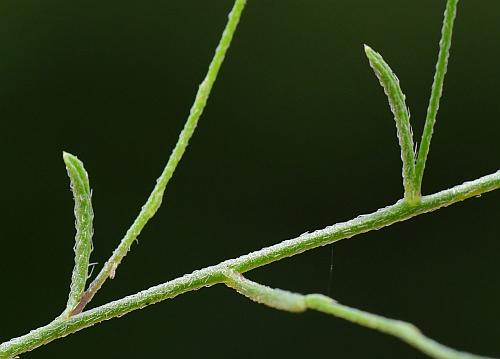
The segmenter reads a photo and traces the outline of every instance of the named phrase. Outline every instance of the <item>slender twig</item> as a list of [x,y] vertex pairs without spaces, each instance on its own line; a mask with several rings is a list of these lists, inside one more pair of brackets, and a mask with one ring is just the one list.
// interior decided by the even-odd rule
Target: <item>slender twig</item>
[[160,207],[165,189],[185,151],[197,125],[199,119],[207,102],[210,93],[233,37],[240,19],[243,10],[246,4],[246,0],[236,0],[232,9],[229,15],[227,23],[205,78],[199,87],[196,97],[190,111],[188,118],[180,135],[177,143],[171,154],[167,164],[163,171],[146,203],[120,243],[97,276],[86,291],[81,301],[72,314],[76,314],[82,311],[85,306],[102,286],[108,277],[114,278],[117,267],[128,252],[132,244],[137,238],[144,227]]
[[239,293],[248,298],[258,303],[277,309],[297,313],[304,312],[307,308],[307,304],[305,300],[305,296],[301,294],[275,288],[271,288],[249,280],[239,273],[230,269],[228,269],[223,273],[225,277],[224,283],[229,287],[234,289]]
[[[477,357],[448,348],[423,336],[416,328],[407,323],[381,317],[341,305],[324,296],[318,295],[300,295],[272,289],[242,280],[238,274],[320,246],[331,244],[339,240],[384,227],[439,208],[500,188],[500,171],[432,195],[420,197],[421,182],[441,94],[451,39],[452,27],[458,0],[448,0],[438,62],[422,143],[416,164],[408,149],[412,143],[409,115],[396,77],[378,54],[367,48],[367,54],[389,97],[396,119],[402,152],[405,183],[405,195],[403,199],[392,205],[369,214],[282,242],[249,254],[208,267],[138,293],[87,311],[81,312],[108,277],[113,277],[117,267],[142,229],[160,206],[165,188],[184,152],[200,117],[245,5],[246,0],[236,0],[208,73],[201,85],[184,128],[166,166],[146,204],[120,244],[90,287],[82,296],[82,288],[85,284],[90,249],[76,249],[75,271],[67,309],[73,309],[76,301],[81,298],[76,308],[66,315],[60,316],[46,326],[31,331],[25,335],[0,344],[0,359],[10,358],[95,324],[202,287],[224,282],[231,285],[231,275],[235,276],[232,286],[251,298],[280,309],[298,311],[310,308],[325,312],[398,337],[426,353],[437,358],[473,358]],[[87,218],[91,218],[90,191],[83,166],[80,162],[73,166],[70,155],[64,155],[73,185],[80,187],[75,191],[75,213],[82,218],[76,229],[84,228],[90,234]],[[90,206],[84,214],[76,210],[76,206]],[[79,253],[85,257],[80,260]]]
[[440,48],[431,93],[427,114],[415,168],[418,188],[419,192],[421,192],[424,171],[432,137],[443,89],[444,78],[447,71],[448,60],[452,37],[454,21],[456,16],[458,0],[448,0],[445,12],[440,43]]
[[416,185],[415,174],[415,156],[412,131],[410,121],[410,114],[405,101],[405,96],[402,91],[398,79],[392,70],[379,53],[376,52],[368,46],[364,45],[365,52],[370,64],[379,80],[388,98],[391,110],[393,112],[397,129],[397,135],[401,151],[403,183],[404,187],[404,198],[410,201],[415,201],[420,198],[420,194]]
[[70,180],[75,203],[74,211],[76,222],[76,233],[74,249],[75,255],[75,263],[70,287],[70,291],[64,315],[68,315],[77,305],[83,294],[88,276],[88,271],[90,254],[92,250],[93,222],[93,212],[91,200],[91,191],[89,183],[88,175],[81,161],[75,156],[68,153],[64,152],[63,157]]
[[417,349],[436,359],[477,359],[481,358],[485,359],[489,357],[480,356],[461,351],[456,350],[439,343],[423,335],[418,328],[411,324],[403,321],[388,318],[363,311],[343,305],[323,295],[314,294],[304,296],[308,309],[312,309],[338,317],[398,338]]
[[455,350],[439,343],[423,335],[418,328],[409,323],[384,317],[346,306],[341,304],[329,297],[319,294],[304,295],[270,287],[254,282],[231,270],[223,272],[226,277],[225,284],[234,289],[239,293],[254,301],[276,309],[298,313],[311,309],[335,316],[355,323],[396,337],[433,358],[440,359],[487,359],[485,357]]
[[5,359],[34,349],[47,343],[98,323],[115,317],[119,317],[127,313],[178,295],[204,287],[223,282],[225,278],[224,274],[228,268],[242,273],[288,257],[296,255],[311,249],[330,244],[339,240],[381,228],[461,201],[500,188],[500,170],[494,173],[435,194],[422,197],[421,201],[413,205],[403,200],[370,214],[360,216],[354,219],[303,235],[237,258],[223,262],[215,266],[207,267],[171,281],[150,288],[135,294],[84,312],[66,319],[59,318],[47,325],[32,331],[27,334],[4,343],[0,345],[0,359]]

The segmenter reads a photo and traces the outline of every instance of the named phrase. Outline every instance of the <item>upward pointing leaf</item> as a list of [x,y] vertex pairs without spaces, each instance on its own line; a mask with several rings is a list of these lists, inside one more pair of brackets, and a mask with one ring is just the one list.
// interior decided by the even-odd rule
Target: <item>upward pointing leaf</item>
[[63,152],[63,157],[70,180],[75,203],[74,211],[76,220],[76,233],[74,250],[75,252],[75,264],[72,276],[70,291],[65,312],[68,317],[79,302],[85,289],[86,282],[88,275],[89,260],[92,249],[93,221],[93,213],[88,175],[82,163],[76,156]]
[[89,286],[78,306],[72,314],[80,313],[108,278],[113,278],[119,265],[129,251],[132,244],[136,240],[147,223],[156,213],[161,204],[165,190],[187,148],[189,141],[193,135],[199,120],[202,114],[218,74],[231,43],[247,0],[236,0],[230,13],[224,30],[205,78],[199,87],[188,117],[165,167],[149,197],[140,212],[111,256],[96,277]]
[[425,123],[415,168],[416,178],[416,182],[420,191],[422,184],[424,171],[432,137],[443,89],[444,80],[447,70],[449,54],[452,40],[453,27],[456,15],[458,0],[448,0],[444,16],[440,43],[440,47],[432,89]]
[[401,151],[401,156],[403,164],[403,181],[405,193],[405,199],[413,200],[420,197],[419,191],[417,190],[415,174],[415,159],[413,139],[409,112],[405,102],[405,96],[402,92],[398,79],[389,66],[384,60],[381,55],[370,48],[366,44],[364,47],[366,55],[388,98],[390,106],[395,118],[397,129],[397,134]]

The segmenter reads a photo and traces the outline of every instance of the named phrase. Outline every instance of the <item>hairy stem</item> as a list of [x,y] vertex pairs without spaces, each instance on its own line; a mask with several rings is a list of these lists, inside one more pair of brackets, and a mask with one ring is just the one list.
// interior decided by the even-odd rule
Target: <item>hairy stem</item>
[[266,286],[252,281],[246,278],[242,275],[234,270],[229,269],[224,272],[226,278],[224,283],[229,287],[234,289],[239,293],[255,302],[277,309],[297,313],[304,312],[307,308],[304,295]]
[[240,273],[277,261],[284,258],[293,256],[317,247],[327,245],[342,239],[381,228],[464,200],[500,188],[500,170],[494,173],[435,194],[422,197],[418,203],[411,204],[403,200],[370,214],[360,216],[349,221],[330,226],[324,229],[303,235],[237,258],[223,262],[215,266],[207,267],[160,285],[155,286],[141,292],[84,312],[66,319],[59,318],[47,325],[22,336],[11,340],[0,345],[0,359],[10,358],[21,353],[32,350],[42,345],[103,321],[107,320],[184,293],[225,281],[225,273],[229,268]]
[[171,154],[166,166],[163,171],[146,203],[118,246],[95,279],[91,284],[73,313],[76,314],[82,311],[86,305],[109,277],[113,278],[117,267],[128,252],[132,244],[137,238],[144,227],[157,211],[161,204],[165,189],[183,155],[196,128],[199,119],[205,107],[212,88],[238,25],[243,10],[246,4],[246,0],[236,0],[232,9],[228,17],[228,21],[209,67],[206,77],[200,85],[189,115],[176,145]]
[[344,319],[355,323],[396,337],[433,358],[440,359],[486,359],[487,357],[475,355],[450,348],[431,339],[422,334],[420,330],[413,325],[409,323],[384,317],[346,306],[339,303],[323,295],[313,294],[304,296],[307,308],[312,309]]
[[456,17],[457,7],[458,0],[448,0],[445,12],[440,43],[440,47],[432,89],[425,123],[415,169],[418,188],[419,192],[421,192],[424,171],[432,137],[443,89],[443,85],[448,63],[449,54],[451,45],[454,21]]
[[409,323],[380,316],[343,305],[324,295],[316,294],[304,295],[270,287],[254,282],[244,277],[240,273],[230,270],[224,272],[226,279],[225,284],[251,300],[276,309],[298,313],[311,309],[335,316],[398,338],[419,350],[436,359],[479,359],[484,357],[458,351],[443,345],[425,336],[413,325]]

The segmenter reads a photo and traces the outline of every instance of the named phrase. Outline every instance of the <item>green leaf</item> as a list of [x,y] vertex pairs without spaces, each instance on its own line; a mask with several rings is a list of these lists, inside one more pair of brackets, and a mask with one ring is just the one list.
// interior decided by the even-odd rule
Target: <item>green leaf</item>
[[445,12],[441,33],[440,48],[436,65],[436,69],[428,107],[427,114],[415,168],[416,181],[418,190],[420,193],[421,189],[425,167],[429,151],[435,123],[443,90],[444,81],[447,70],[449,56],[452,40],[454,22],[456,17],[458,0],[448,0]]
[[89,260],[92,249],[93,223],[93,212],[91,200],[91,191],[88,176],[83,164],[77,157],[66,152],[63,152],[63,157],[70,180],[75,203],[74,212],[76,220],[76,233],[74,250],[75,254],[75,264],[72,276],[69,295],[65,313],[69,316],[80,300],[84,291],[88,275]]
[[241,16],[246,4],[246,0],[236,0],[230,13],[224,30],[205,78],[200,85],[185,125],[162,173],[158,179],[152,192],[136,218],[113,253],[89,287],[84,298],[75,312],[76,314],[83,309],[108,278],[113,278],[120,263],[129,251],[132,244],[138,237],[145,226],[156,213],[162,202],[165,190],[187,148],[189,141],[193,135],[205,107],[214,84],[227,52],[230,46]]
[[399,84],[399,80],[380,54],[371,49],[368,45],[364,46],[366,55],[388,98],[391,109],[395,117],[398,138],[401,151],[401,156],[403,164],[403,180],[405,195],[405,199],[414,200],[420,197],[416,184],[415,171],[415,158],[413,138],[410,120],[410,114],[405,102],[405,95],[403,94]]

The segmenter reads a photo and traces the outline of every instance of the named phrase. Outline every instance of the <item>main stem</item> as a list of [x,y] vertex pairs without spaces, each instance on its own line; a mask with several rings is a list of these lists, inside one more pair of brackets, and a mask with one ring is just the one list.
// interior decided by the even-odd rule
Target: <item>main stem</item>
[[183,155],[196,128],[199,119],[206,105],[208,98],[239,22],[241,15],[246,4],[246,0],[236,0],[232,9],[228,17],[228,21],[209,67],[206,77],[200,85],[194,102],[191,108],[189,116],[180,135],[175,147],[171,154],[166,166],[157,181],[157,183],[146,203],[118,246],[97,276],[82,297],[81,301],[72,313],[77,314],[83,310],[87,303],[91,301],[96,292],[100,289],[108,277],[113,277],[118,266],[129,250],[131,245],[135,241],[146,224],[154,215],[161,205],[165,189]]
[[347,222],[339,223],[311,233],[303,235],[237,258],[223,262],[217,265],[205,268],[183,276],[163,284],[158,285],[138,293],[84,312],[67,319],[59,318],[45,326],[32,331],[25,335],[13,339],[0,345],[0,359],[6,359],[31,350],[57,339],[98,323],[130,312],[178,295],[204,287],[223,282],[225,278],[224,272],[229,268],[241,273],[289,257],[296,255],[311,249],[330,244],[339,240],[381,228],[455,203],[500,188],[500,170],[494,173],[435,194],[422,197],[420,201],[414,204],[403,200],[370,214],[360,216]]

